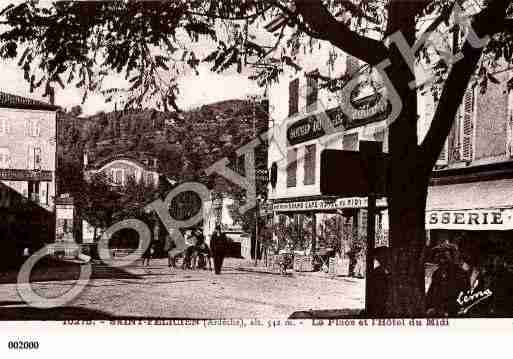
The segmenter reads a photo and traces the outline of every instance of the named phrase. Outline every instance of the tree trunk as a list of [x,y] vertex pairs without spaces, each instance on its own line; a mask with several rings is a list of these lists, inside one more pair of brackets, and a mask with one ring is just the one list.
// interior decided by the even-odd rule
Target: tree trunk
[[[425,210],[428,186],[431,169],[424,161],[419,150],[417,132],[417,91],[409,88],[408,84],[414,77],[396,46],[392,45],[390,49],[390,59],[392,64],[387,70],[389,76],[402,101],[402,113],[390,127],[389,140],[389,150],[391,157],[389,177],[389,212],[391,259],[390,264],[391,274],[391,290],[387,299],[386,314],[390,317],[425,317],[424,298],[424,267],[422,255],[425,244]],[[389,32],[400,30],[411,47],[415,40],[415,21],[406,7],[416,6],[415,2],[391,2]]]

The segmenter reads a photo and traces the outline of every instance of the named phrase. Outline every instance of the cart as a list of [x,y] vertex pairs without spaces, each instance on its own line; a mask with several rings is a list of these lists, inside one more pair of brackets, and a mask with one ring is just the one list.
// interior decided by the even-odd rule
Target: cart
[[334,257],[335,253],[335,250],[331,248],[326,248],[318,251],[319,252],[314,255],[314,267],[316,271],[320,271],[321,270],[326,273],[328,273],[330,268],[330,258]]

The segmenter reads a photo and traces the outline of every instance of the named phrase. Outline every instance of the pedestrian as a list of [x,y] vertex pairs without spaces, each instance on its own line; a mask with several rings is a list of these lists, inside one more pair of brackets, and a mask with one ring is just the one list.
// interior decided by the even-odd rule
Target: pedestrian
[[154,253],[154,249],[155,245],[152,241],[144,253],[142,259],[143,257],[143,259],[142,265],[144,266],[145,262],[148,267],[150,264],[150,260]]
[[367,306],[367,315],[372,318],[381,318],[386,317],[386,303],[388,299],[390,288],[390,278],[391,274],[389,265],[390,261],[389,256],[389,249],[383,246],[375,248],[372,255],[377,263],[377,265],[366,279],[370,281],[369,292],[366,297]]
[[213,255],[214,261],[214,268],[215,274],[220,274],[225,254],[226,253],[227,239],[226,235],[222,232],[220,226],[216,226],[215,230],[212,236],[210,244]]
[[466,274],[459,263],[455,262],[458,257],[458,248],[454,245],[446,242],[434,248],[435,262],[439,265],[432,276],[431,284],[426,295],[426,308],[428,316],[445,317],[455,317],[458,313],[459,309],[457,300],[461,291],[468,287],[468,280]]
[[174,250],[176,247],[176,245],[170,234],[168,233],[165,238],[164,245],[164,250],[167,254],[168,258],[168,267],[171,267],[175,268],[176,266],[176,260],[174,252]]

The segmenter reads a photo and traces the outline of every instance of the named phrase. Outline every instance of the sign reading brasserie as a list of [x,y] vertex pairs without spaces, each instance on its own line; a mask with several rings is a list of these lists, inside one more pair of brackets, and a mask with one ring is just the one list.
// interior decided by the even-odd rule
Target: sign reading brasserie
[[[348,126],[349,120],[342,110],[338,107],[327,111],[322,114],[309,116],[299,120],[290,125],[287,131],[287,138],[289,145],[293,145],[321,137],[326,134],[324,128],[329,127],[321,122],[329,119],[331,126],[335,128],[344,126]],[[371,107],[363,107],[352,111],[352,122],[363,120],[368,120],[377,121],[385,119],[391,108],[390,104],[383,97],[377,104]]]
[[[354,198],[341,198],[334,200],[327,200],[319,199],[321,200],[300,201],[292,202],[274,203],[273,209],[275,212],[294,211],[330,210],[342,209],[361,208],[367,208],[367,198],[362,198],[356,197]],[[386,199],[377,199],[377,207],[386,207],[387,205]]]
[[426,229],[443,229],[456,230],[460,229],[465,230],[509,230],[513,229],[513,209],[474,209],[476,210],[440,211],[430,211],[426,212]]
[[19,181],[27,181],[31,180],[42,181],[52,181],[52,172],[45,170],[38,171],[21,169],[0,169],[0,180]]

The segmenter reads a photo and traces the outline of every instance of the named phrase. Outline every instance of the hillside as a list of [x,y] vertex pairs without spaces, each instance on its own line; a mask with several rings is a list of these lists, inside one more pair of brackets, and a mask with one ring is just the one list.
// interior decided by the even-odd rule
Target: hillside
[[[75,183],[81,180],[83,153],[87,151],[90,162],[99,161],[108,156],[128,152],[142,152],[152,154],[159,159],[161,173],[180,182],[192,179],[213,182],[205,178],[203,170],[216,161],[227,156],[241,167],[243,162],[235,160],[234,151],[243,144],[248,142],[254,138],[254,124],[258,133],[265,131],[268,125],[267,102],[255,103],[242,100],[230,100],[208,105],[184,113],[170,112],[162,112],[152,109],[142,110],[116,111],[83,118],[60,113],[58,123],[58,165],[59,193],[72,192]],[[257,151],[257,168],[266,168],[266,148],[262,146]],[[226,190],[224,181],[218,179],[217,184],[221,192]]]

